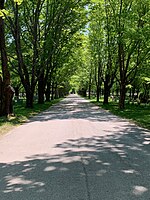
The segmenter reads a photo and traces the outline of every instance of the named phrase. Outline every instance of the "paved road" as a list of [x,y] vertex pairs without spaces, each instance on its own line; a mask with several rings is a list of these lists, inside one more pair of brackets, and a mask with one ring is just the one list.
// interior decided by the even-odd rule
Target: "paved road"
[[150,132],[144,129],[138,127],[109,113],[102,110],[76,95],[70,95],[70,96],[48,110],[34,118],[29,122],[15,129],[11,132],[0,139],[0,200],[150,200]]

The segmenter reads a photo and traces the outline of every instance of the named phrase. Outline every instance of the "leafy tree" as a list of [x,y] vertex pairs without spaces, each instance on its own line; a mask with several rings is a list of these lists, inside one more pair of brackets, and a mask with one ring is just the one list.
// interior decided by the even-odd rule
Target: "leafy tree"
[[99,101],[101,85],[102,83],[102,77],[103,61],[103,55],[104,47],[103,49],[104,38],[103,19],[103,13],[104,11],[100,1],[97,3],[93,4],[91,8],[90,24],[89,35],[90,44],[91,58],[91,63],[92,61],[95,69],[94,70],[95,81],[96,85],[97,101]]
[[[118,52],[118,60],[120,75],[119,73],[120,91],[120,101],[119,105],[120,109],[123,109],[125,105],[126,87],[127,85],[132,83],[136,74],[137,68],[143,63],[144,59],[148,58],[149,56],[149,46],[148,48],[149,42],[150,37],[146,34],[150,31],[147,27],[148,23],[147,19],[147,15],[149,15],[149,5],[148,1],[144,1],[144,2],[140,0],[136,1],[126,1],[121,0],[116,4],[115,5],[114,1],[109,1],[110,4],[112,8],[113,14],[115,17],[115,27],[117,36]],[[147,40],[148,44],[147,46],[146,42]]]
[[26,107],[33,107],[33,98],[36,86],[38,81],[38,89],[39,103],[44,103],[44,93],[46,89],[48,95],[48,88],[46,88],[46,85],[51,85],[51,83],[49,84],[54,78],[50,76],[54,76],[54,71],[57,71],[57,65],[62,66],[62,60],[60,65],[58,62],[60,60],[59,58],[63,48],[67,46],[73,35],[85,25],[86,21],[86,12],[85,5],[89,2],[86,0],[82,1],[80,0],[76,0],[68,1],[70,0],[60,1],[51,0],[25,1],[15,1],[15,3],[9,0],[7,2],[7,6],[10,10],[13,16],[8,18],[9,26],[11,31],[10,36],[11,40],[10,41],[15,44],[15,48],[17,57],[18,65],[17,70],[21,80],[26,92]]
[[104,55],[103,55],[105,59],[104,64],[103,74],[104,90],[104,104],[108,104],[108,98],[110,95],[110,91],[114,83],[117,71],[118,71],[117,60],[117,53],[116,51],[117,47],[116,36],[114,28],[114,20],[112,15],[112,11],[110,5],[107,0],[105,0],[104,8],[105,12],[104,17],[105,17],[104,22],[104,33],[105,37],[104,44]]
[[[120,85],[120,100],[119,105],[120,109],[123,109],[125,105],[125,99],[126,95],[127,85],[132,84],[137,74],[138,69],[143,64],[145,59],[149,59],[149,44],[150,38],[148,22],[149,14],[149,1],[145,0],[146,1],[137,0],[139,1],[130,1],[118,0],[120,1],[112,0],[114,1],[107,0],[101,1],[93,0],[91,12],[90,29],[89,37],[90,36],[92,55],[95,67],[97,60],[99,60],[100,66],[94,74],[97,75],[96,84],[104,82],[104,103],[108,103],[108,97],[112,86],[116,77]],[[98,99],[98,94],[97,95],[97,101]],[[116,73],[119,71],[118,75]]]

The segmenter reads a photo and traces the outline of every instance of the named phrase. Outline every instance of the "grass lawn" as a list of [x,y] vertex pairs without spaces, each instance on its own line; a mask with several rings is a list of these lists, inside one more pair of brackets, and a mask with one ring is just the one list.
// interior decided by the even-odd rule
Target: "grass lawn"
[[136,123],[138,125],[142,127],[146,128],[150,130],[150,105],[140,105],[126,104],[124,110],[119,110],[118,105],[118,103],[114,102],[110,102],[109,105],[103,105],[102,100],[98,103],[97,104],[95,99],[93,99],[90,101],[96,104],[102,108],[108,110],[112,113],[123,118],[129,119]]
[[20,125],[25,122],[30,118],[47,109],[54,104],[59,102],[62,99],[58,99],[50,102],[45,102],[45,104],[34,104],[34,108],[32,109],[25,108],[25,103],[23,102],[19,103],[15,103],[14,107],[14,111],[15,115],[14,117],[9,117],[8,119],[5,117],[0,117],[0,136],[6,133],[15,127],[19,125]]

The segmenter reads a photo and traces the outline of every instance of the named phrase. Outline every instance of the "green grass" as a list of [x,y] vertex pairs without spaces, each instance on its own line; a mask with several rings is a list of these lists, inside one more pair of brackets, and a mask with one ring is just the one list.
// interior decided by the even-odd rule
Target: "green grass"
[[[129,119],[133,121],[142,127],[146,128],[150,130],[150,105],[138,105],[126,104],[126,108],[123,111],[119,110],[118,105],[118,103],[114,102],[110,102],[109,105],[103,105],[102,101],[104,100],[102,98],[98,104],[95,99],[92,99],[91,102],[92,102],[104,109],[108,110],[112,113],[123,118]],[[19,103],[16,103],[14,106],[15,115],[14,117],[10,117],[7,119],[4,117],[0,117],[0,136],[6,133],[15,127],[25,122],[30,118],[47,109],[54,104],[60,101],[60,99],[55,100],[50,102],[46,102],[45,104],[35,104],[33,109],[29,109],[25,108],[25,104],[23,102]]]
[[4,117],[0,117],[0,136],[3,135],[15,127],[22,124],[28,120],[30,118],[47,109],[54,104],[58,103],[61,99],[57,99],[50,102],[45,102],[45,104],[34,104],[34,108],[33,109],[25,108],[25,103],[23,102],[19,103],[15,103],[14,106],[14,110],[15,116],[10,117],[8,118]]
[[124,110],[120,110],[118,107],[118,103],[114,102],[109,102],[109,105],[103,105],[102,100],[102,98],[99,103],[98,102],[97,104],[95,99],[93,99],[90,101],[96,104],[102,108],[106,110],[108,110],[112,113],[123,118],[124,118],[128,119],[132,121],[138,125],[142,127],[146,128],[150,130],[150,105],[144,105],[146,104],[141,105],[133,104],[126,104]]

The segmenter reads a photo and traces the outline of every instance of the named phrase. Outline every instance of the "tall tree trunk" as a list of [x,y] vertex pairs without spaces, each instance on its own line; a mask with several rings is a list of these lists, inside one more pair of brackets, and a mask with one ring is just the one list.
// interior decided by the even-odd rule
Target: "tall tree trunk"
[[38,103],[40,104],[44,104],[44,100],[45,88],[44,73],[42,73],[39,78],[38,81]]
[[1,75],[0,78],[0,116],[4,115],[3,114],[3,112],[4,108],[3,110],[4,105],[3,98],[3,83]]
[[26,108],[33,108],[34,95],[33,91],[29,90],[31,89],[26,89]]
[[91,82],[89,85],[88,98],[91,99]]
[[[12,107],[12,100],[14,92],[13,88],[10,85],[10,74],[8,68],[8,63],[6,49],[5,42],[4,25],[4,21],[2,17],[0,17],[0,51],[1,55],[2,69],[2,77],[0,81],[1,86],[1,92],[0,96],[1,100],[0,104],[1,109],[0,110],[0,115],[3,116],[11,114],[13,112]],[[4,0],[1,0],[0,3],[0,10],[4,9]]]
[[119,65],[120,73],[120,96],[119,107],[120,109],[124,109],[125,108],[125,104],[126,88],[126,75],[125,62],[125,58],[124,47],[122,43],[120,42],[119,41],[118,50]]
[[16,50],[18,65],[18,70],[21,80],[22,83],[24,88],[25,88],[26,94],[26,107],[28,108],[32,108],[33,106],[33,97],[35,85],[30,84],[30,79],[28,70],[26,65],[25,65],[22,52],[21,39],[20,29],[19,18],[18,4],[16,2],[15,7],[15,23],[13,28],[13,34],[15,42],[15,46]]
[[52,81],[52,87],[51,92],[52,90],[51,95],[51,100],[54,100],[54,81]]
[[11,29],[15,42],[16,51],[18,63],[18,70],[21,81],[24,87],[26,92],[27,92],[26,97],[26,107],[32,108],[33,106],[33,97],[34,92],[37,81],[36,74],[36,68],[38,65],[38,46],[39,42],[38,38],[39,30],[38,31],[39,25],[39,17],[41,9],[40,10],[41,0],[38,0],[37,3],[36,10],[32,9],[33,13],[33,17],[31,17],[32,21],[32,29],[30,33],[32,38],[33,38],[32,44],[33,48],[32,69],[31,71],[29,70],[24,61],[22,50],[21,39],[21,27],[19,21],[19,10],[18,5],[19,4],[15,3],[14,10],[14,16],[15,18],[14,23],[11,19]]
[[46,97],[46,101],[49,102],[50,100],[50,93],[51,95],[50,88],[50,82],[48,82],[47,85],[46,92],[45,93]]
[[110,88],[108,84],[108,81],[105,81],[104,84],[104,100],[103,104],[108,104],[108,100],[110,92]]
[[98,84],[97,87],[96,96],[97,102],[99,102],[100,94],[100,88]]
[[91,99],[91,93],[92,81],[92,72],[90,72],[89,82],[89,86],[88,90],[89,88],[88,94],[88,98]]
[[124,25],[123,24],[122,20],[121,20],[123,9],[123,0],[120,0],[120,4],[119,19],[118,36],[118,59],[119,63],[120,77],[120,94],[119,107],[120,109],[124,109],[125,108],[125,104],[126,88],[126,77],[127,69],[125,65],[125,53],[123,39],[123,34],[122,30]]
[[100,95],[101,85],[101,63],[99,59],[98,64],[98,71],[97,78],[98,76],[97,85],[97,93],[96,91],[97,95],[97,102],[99,102]]
[[120,96],[119,107],[120,109],[124,109],[125,108],[125,104],[126,90],[126,85],[123,83],[121,83],[120,88]]
[[45,97],[46,95],[46,101],[49,102],[50,101],[51,89],[51,81],[47,81],[46,86]]

